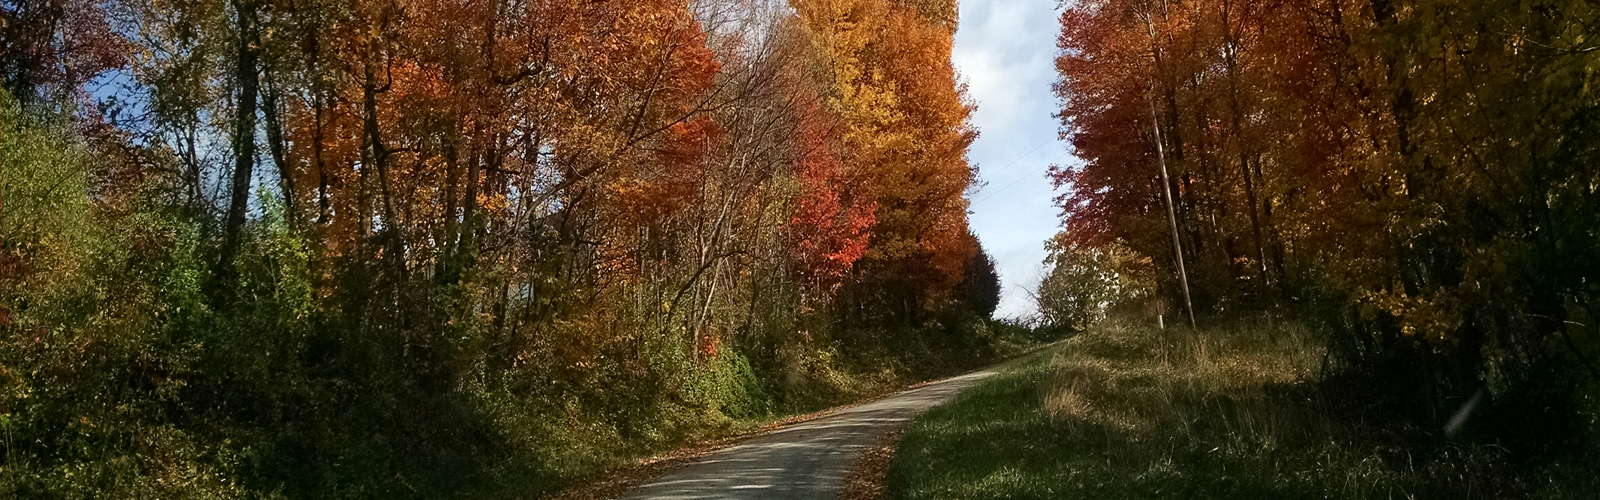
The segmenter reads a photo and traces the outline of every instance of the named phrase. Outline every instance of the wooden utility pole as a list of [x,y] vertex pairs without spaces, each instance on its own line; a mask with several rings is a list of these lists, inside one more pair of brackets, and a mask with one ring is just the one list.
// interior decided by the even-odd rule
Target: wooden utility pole
[[1196,324],[1186,273],[1184,260],[1170,187],[1170,183],[1164,157],[1164,147],[1159,128],[1159,123],[1153,98],[1147,93],[1147,100],[1150,106],[1154,136],[1158,154],[1158,161],[1160,169],[1161,190],[1168,214],[1178,273],[1190,324],[1192,329],[1196,328]]

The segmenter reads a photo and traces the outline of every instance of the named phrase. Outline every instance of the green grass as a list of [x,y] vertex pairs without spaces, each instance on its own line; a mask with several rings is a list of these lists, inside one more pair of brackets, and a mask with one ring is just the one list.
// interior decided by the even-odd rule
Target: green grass
[[1400,424],[1337,416],[1317,384],[1323,353],[1309,331],[1298,325],[1256,319],[1197,334],[1123,322],[1110,322],[1005,367],[1001,374],[963,393],[954,402],[929,412],[908,427],[889,470],[891,496],[908,499],[1151,498],[1587,498],[1600,488],[1592,467],[1517,456],[1497,445],[1447,442],[1418,444]]

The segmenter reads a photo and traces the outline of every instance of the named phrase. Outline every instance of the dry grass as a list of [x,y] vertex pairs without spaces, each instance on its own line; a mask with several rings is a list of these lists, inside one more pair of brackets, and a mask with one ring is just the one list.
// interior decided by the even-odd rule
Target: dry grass
[[1207,331],[1165,330],[1127,321],[1105,324],[1023,362],[909,425],[888,475],[893,497],[922,499],[1047,498],[1586,498],[1597,487],[1591,474],[1574,473],[1559,464],[1528,466],[1493,444],[1443,443],[1423,445],[1409,439],[1397,423],[1367,421],[1332,411],[1318,380],[1324,354],[1313,332],[1297,324],[1258,317]]
[[1153,330],[1122,322],[1109,324],[1088,335],[1072,340],[1076,350],[1058,351],[1049,359],[1041,406],[1052,422],[1078,429],[1101,427],[1132,434],[1159,432],[1162,425],[1178,423],[1186,436],[1194,431],[1190,422],[1162,418],[1187,412],[1198,406],[1215,412],[1215,421],[1222,424],[1231,446],[1254,450],[1271,449],[1288,437],[1284,433],[1302,433],[1306,429],[1328,429],[1331,425],[1325,413],[1311,413],[1278,404],[1267,392],[1267,388],[1286,387],[1313,379],[1323,353],[1304,328],[1293,324],[1270,329],[1251,328],[1195,334],[1187,331]]

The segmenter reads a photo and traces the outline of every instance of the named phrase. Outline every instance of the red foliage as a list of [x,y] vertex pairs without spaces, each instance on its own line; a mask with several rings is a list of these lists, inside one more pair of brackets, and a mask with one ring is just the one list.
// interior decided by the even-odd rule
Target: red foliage
[[104,3],[93,0],[21,0],[16,2],[8,2],[0,12],[5,28],[0,41],[0,66],[7,88],[17,93],[18,99],[26,99],[32,94],[49,95],[74,93],[84,84],[106,72],[124,66],[128,49],[127,41],[109,25]]
[[833,292],[855,263],[865,255],[875,220],[876,201],[865,190],[862,182],[852,177],[832,148],[826,120],[814,98],[803,100],[798,141],[800,156],[797,163],[801,192],[795,211],[789,222],[791,247],[797,278],[815,294],[826,295]]

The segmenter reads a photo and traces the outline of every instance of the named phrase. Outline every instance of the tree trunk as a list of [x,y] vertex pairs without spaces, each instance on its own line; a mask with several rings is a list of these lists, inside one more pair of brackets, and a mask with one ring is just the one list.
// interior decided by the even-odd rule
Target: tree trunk
[[258,92],[259,25],[256,0],[235,0],[233,4],[236,12],[238,33],[235,73],[239,85],[234,124],[235,165],[230,185],[230,202],[225,221],[223,245],[214,275],[218,287],[214,299],[225,304],[234,284],[236,272],[235,260],[241,244],[242,229],[246,219],[253,169],[256,159],[255,136]]
[[1243,110],[1239,97],[1238,39],[1232,23],[1232,2],[1224,0],[1223,4],[1222,19],[1224,35],[1224,60],[1228,78],[1231,127],[1230,137],[1234,142],[1240,170],[1244,177],[1249,219],[1251,223],[1257,270],[1261,279],[1261,287],[1268,286],[1269,282],[1260,218],[1258,213],[1259,201],[1256,190],[1256,180],[1250,164],[1248,149],[1244,143],[1242,125]]
[[295,227],[298,218],[298,214],[295,197],[296,193],[292,168],[287,162],[282,119],[283,110],[280,106],[279,88],[274,83],[269,75],[266,92],[263,94],[264,102],[265,131],[270,153],[278,174],[285,215],[285,222]]
[[329,191],[330,183],[324,161],[325,142],[323,125],[324,119],[324,97],[319,89],[315,98],[314,111],[315,116],[314,131],[314,161],[316,166],[318,179],[318,225],[328,225],[331,212],[331,201]]
[[377,95],[379,91],[377,85],[376,64],[377,51],[369,46],[369,57],[364,71],[363,94],[364,133],[367,153],[371,167],[377,171],[383,224],[381,238],[385,253],[384,259],[391,263],[398,279],[404,280],[406,272],[406,260],[401,235],[401,221],[397,220],[388,174],[388,165],[387,158],[390,153],[383,144],[377,111]]

